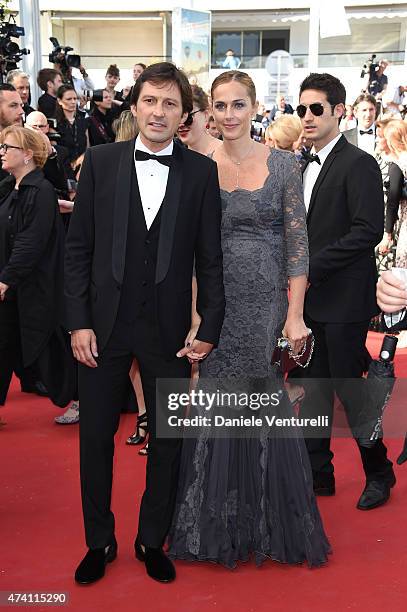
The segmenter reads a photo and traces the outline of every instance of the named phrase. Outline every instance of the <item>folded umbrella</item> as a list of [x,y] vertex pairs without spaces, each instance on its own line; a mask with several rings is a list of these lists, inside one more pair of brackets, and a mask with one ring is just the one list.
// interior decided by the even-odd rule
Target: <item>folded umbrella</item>
[[364,447],[371,448],[375,445],[376,441],[383,436],[382,422],[384,412],[392,393],[395,382],[394,364],[393,362],[397,344],[397,337],[388,335],[385,335],[378,359],[372,361],[369,366],[365,388],[365,393],[363,405],[363,409],[360,415],[360,420],[358,428],[359,435],[357,435],[359,444]]

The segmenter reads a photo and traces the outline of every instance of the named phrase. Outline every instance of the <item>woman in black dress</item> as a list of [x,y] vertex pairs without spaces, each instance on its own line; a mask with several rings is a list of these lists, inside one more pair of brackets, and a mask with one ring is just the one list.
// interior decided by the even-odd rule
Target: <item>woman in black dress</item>
[[112,108],[112,95],[105,89],[103,90],[96,90],[93,92],[93,96],[91,104],[91,111],[89,119],[88,128],[90,146],[94,146],[98,144],[104,144],[114,142],[114,133],[112,129],[113,116],[110,112]]
[[72,85],[62,85],[57,92],[57,106],[56,110],[57,130],[61,137],[59,144],[67,148],[69,152],[69,160],[72,166],[76,165],[76,161],[85,151],[89,145],[88,130],[88,121],[83,113],[78,109],[76,91]]
[[[11,125],[0,134],[0,155],[3,169],[15,177],[15,185],[0,202],[0,406],[5,403],[12,374],[30,366],[37,371],[41,380],[46,384],[52,400],[59,405],[65,405],[72,397],[75,387],[65,388],[66,375],[74,372],[74,364],[66,350],[67,363],[64,362],[64,338],[60,327],[63,292],[62,280],[63,262],[63,228],[56,195],[53,187],[45,178],[41,169],[49,156],[44,139],[33,130]],[[51,351],[56,351],[50,359]],[[61,398],[66,391],[67,397]]]

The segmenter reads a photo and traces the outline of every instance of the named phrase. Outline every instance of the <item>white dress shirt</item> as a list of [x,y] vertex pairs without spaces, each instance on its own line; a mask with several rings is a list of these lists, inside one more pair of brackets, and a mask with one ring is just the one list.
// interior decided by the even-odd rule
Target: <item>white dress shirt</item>
[[153,152],[146,147],[141,140],[140,136],[137,136],[135,144],[134,155],[134,159],[140,195],[147,229],[149,230],[160,208],[164,198],[166,190],[169,171],[169,167],[154,160],[136,161],[135,156],[136,149],[158,156],[165,155],[172,155],[173,149],[173,142],[159,152]]
[[319,164],[315,161],[308,164],[303,175],[304,191],[304,200],[307,212],[308,211],[311,199],[313,189],[323,165],[329,154],[343,134],[339,134],[317,153],[313,146],[310,153],[317,154],[320,160],[321,164]]
[[[376,141],[375,126],[374,122],[369,128],[365,129],[357,125],[357,146],[362,150],[374,156],[375,147]],[[372,134],[360,134],[360,130],[364,131],[368,131],[370,129],[374,130]]]

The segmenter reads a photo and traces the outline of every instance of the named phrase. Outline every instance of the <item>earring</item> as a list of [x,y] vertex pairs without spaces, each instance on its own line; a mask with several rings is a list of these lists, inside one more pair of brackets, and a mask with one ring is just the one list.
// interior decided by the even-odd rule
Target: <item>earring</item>
[[28,165],[29,161],[30,160],[26,159],[24,161],[25,165]]

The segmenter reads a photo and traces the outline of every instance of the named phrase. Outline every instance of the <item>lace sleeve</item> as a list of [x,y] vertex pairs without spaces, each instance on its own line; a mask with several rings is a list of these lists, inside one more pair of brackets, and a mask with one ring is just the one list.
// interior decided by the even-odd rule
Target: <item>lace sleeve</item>
[[306,221],[306,213],[303,196],[303,190],[300,167],[293,154],[285,155],[284,164],[284,187],[283,206],[288,276],[290,277],[304,275],[308,275],[309,258],[308,257],[308,241]]

